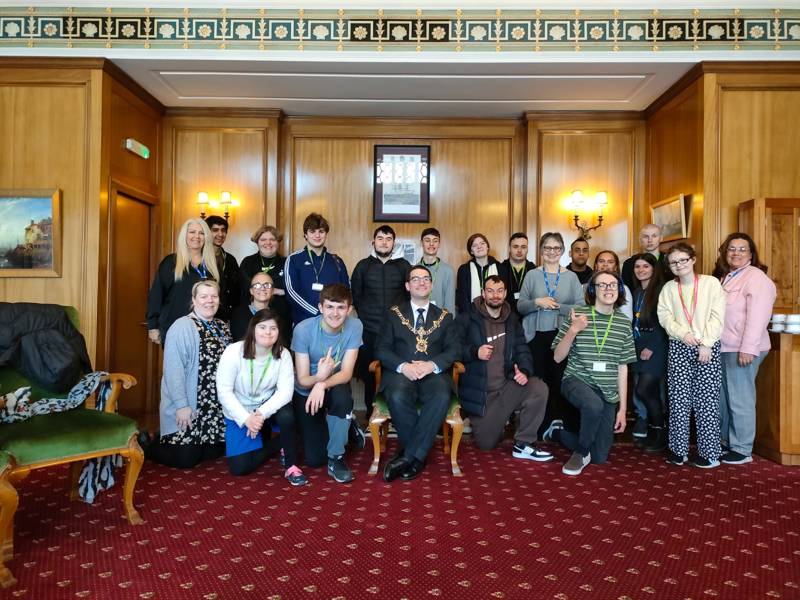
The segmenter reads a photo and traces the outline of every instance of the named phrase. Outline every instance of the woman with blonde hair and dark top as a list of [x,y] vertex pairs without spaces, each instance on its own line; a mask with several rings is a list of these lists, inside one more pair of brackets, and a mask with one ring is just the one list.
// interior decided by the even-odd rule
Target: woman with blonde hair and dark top
[[759,260],[755,243],[749,235],[739,232],[730,234],[719,248],[719,255],[713,275],[719,279],[726,294],[725,322],[721,340],[722,373],[721,416],[721,436],[723,444],[728,445],[729,449],[720,460],[728,464],[745,464],[752,461],[752,450],[755,434],[755,415],[756,396],[755,379],[760,365],[770,349],[770,342],[767,330],[777,292],[775,284],[766,274],[767,268]]
[[721,453],[720,440],[719,400],[722,377],[720,341],[723,331],[725,308],[725,292],[716,277],[695,274],[696,252],[688,243],[678,242],[667,251],[667,263],[676,278],[665,284],[659,297],[657,312],[659,321],[669,336],[668,363],[669,422],[667,463],[679,466],[688,461],[691,414],[695,416],[698,457],[690,464],[707,469],[718,467]]
[[168,330],[176,320],[188,314],[192,308],[192,291],[195,284],[200,281],[210,279],[219,281],[219,275],[214,247],[210,231],[205,221],[199,218],[187,219],[181,228],[176,239],[176,252],[165,257],[160,263],[148,294],[147,315],[148,337],[152,342],[163,344]]

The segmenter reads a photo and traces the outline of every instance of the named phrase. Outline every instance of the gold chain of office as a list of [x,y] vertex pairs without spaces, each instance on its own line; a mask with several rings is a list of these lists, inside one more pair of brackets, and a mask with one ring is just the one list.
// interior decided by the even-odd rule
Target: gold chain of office
[[427,353],[428,347],[428,341],[426,338],[438,328],[443,320],[449,312],[443,308],[441,314],[432,324],[430,328],[423,328],[415,329],[407,318],[401,312],[398,306],[393,306],[392,310],[399,318],[401,322],[416,338],[416,351],[423,353]]

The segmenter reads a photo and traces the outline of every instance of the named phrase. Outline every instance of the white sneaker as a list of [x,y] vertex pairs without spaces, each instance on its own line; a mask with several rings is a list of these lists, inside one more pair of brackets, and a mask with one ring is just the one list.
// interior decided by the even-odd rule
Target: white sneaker
[[572,453],[568,461],[562,466],[562,473],[566,475],[573,476],[579,475],[586,466],[590,463],[591,459],[590,452],[585,457],[576,451]]
[[515,443],[512,452],[512,456],[516,458],[532,460],[540,462],[544,462],[554,459],[553,455],[549,452],[538,448],[534,445],[526,443]]

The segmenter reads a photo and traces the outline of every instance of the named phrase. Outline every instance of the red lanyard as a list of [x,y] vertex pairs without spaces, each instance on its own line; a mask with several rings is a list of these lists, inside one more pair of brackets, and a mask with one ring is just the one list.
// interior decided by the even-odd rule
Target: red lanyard
[[691,329],[693,326],[693,320],[697,305],[698,289],[698,284],[699,278],[695,273],[693,288],[691,314],[687,311],[686,303],[685,305],[680,279],[678,282],[679,296],[683,312]]

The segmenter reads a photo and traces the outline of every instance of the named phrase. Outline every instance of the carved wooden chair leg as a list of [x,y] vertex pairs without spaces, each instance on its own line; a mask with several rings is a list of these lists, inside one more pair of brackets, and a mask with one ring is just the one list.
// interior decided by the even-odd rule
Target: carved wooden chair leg
[[457,461],[459,447],[463,432],[463,423],[461,422],[453,424],[453,437],[451,449],[451,467],[453,476],[459,477],[463,475]]
[[442,425],[443,447],[443,452],[447,455],[450,451],[450,428],[449,424],[445,421]]
[[0,474],[0,537],[0,583],[0,587],[4,588],[12,586],[17,582],[12,573],[5,565],[5,561],[10,561],[13,557],[13,518],[18,506],[19,499],[16,491],[8,478],[7,470]]
[[380,457],[382,449],[382,445],[381,433],[382,423],[378,422],[370,421],[369,425],[371,438],[373,446],[373,460],[368,473],[370,475],[376,475],[378,471],[380,461]]
[[388,437],[389,425],[389,421],[387,420],[382,423],[380,427],[380,443],[381,451],[384,452],[386,451]]
[[135,487],[144,459],[144,454],[136,439],[136,433],[130,439],[128,445],[128,451],[125,457],[127,463],[126,468],[123,492],[123,500],[126,517],[131,525],[137,525],[143,523],[143,520],[136,510],[133,502],[133,498]]
[[77,501],[80,497],[78,491],[79,479],[84,463],[84,461],[77,461],[70,464],[69,485],[69,497],[71,501]]

